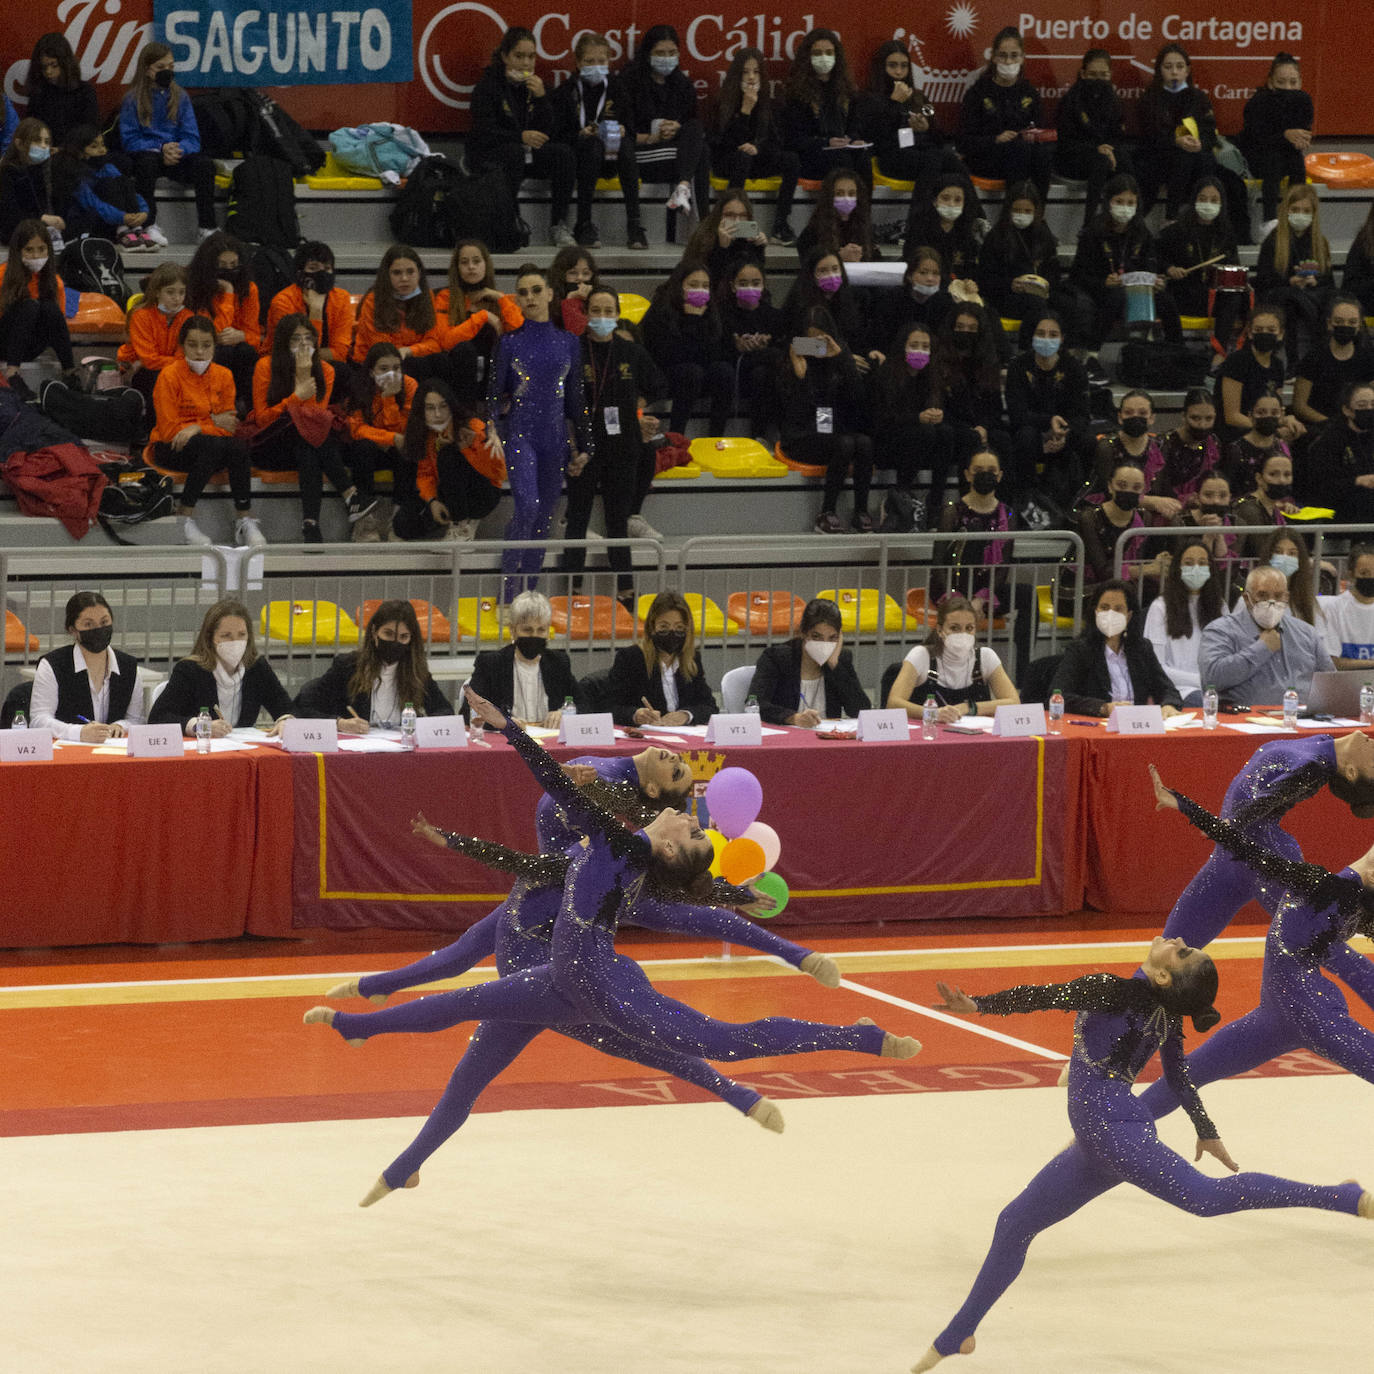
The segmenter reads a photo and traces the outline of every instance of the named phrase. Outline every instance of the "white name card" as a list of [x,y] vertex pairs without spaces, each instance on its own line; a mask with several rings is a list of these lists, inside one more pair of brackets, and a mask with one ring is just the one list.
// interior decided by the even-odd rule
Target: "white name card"
[[1032,703],[1028,704],[1003,704],[996,707],[992,734],[1002,737],[1029,737],[1047,734],[1045,712],[1042,704]]
[[865,742],[894,741],[906,742],[910,739],[909,718],[904,708],[861,709],[857,718],[857,740]]
[[441,749],[466,747],[468,743],[466,725],[461,716],[449,715],[432,717],[426,716],[417,717],[415,740],[417,749]]
[[296,753],[338,753],[338,730],[337,721],[332,719],[309,719],[293,718],[282,722],[281,737],[286,751]]
[[185,756],[183,734],[180,725],[131,725],[128,730],[127,755],[131,758],[181,758]]
[[751,713],[718,713],[709,718],[704,742],[720,745],[745,746],[762,745],[761,718]]
[[0,731],[0,762],[18,762],[49,761],[53,760],[53,740],[50,730],[31,728],[27,729],[11,729]]
[[579,713],[570,717],[564,715],[560,721],[558,744],[582,747],[604,747],[614,745],[615,740],[613,716],[609,713]]
[[1133,705],[1113,707],[1106,729],[1125,735],[1162,735],[1166,733],[1161,707],[1157,705]]

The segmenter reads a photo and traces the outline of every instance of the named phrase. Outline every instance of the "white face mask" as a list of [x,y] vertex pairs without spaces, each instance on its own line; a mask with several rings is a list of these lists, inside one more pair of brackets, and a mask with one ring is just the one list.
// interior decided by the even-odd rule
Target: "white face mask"
[[1110,213],[1113,220],[1122,224],[1129,223],[1136,215],[1137,209],[1136,205],[1124,205],[1112,203],[1110,207]]
[[808,640],[804,642],[804,650],[819,667],[827,663],[836,649],[837,641],[828,641]]
[[952,222],[958,219],[963,213],[962,205],[937,204],[936,209],[937,213],[941,219],[947,222]]
[[36,274],[42,271],[49,261],[47,254],[39,257],[22,257],[22,262],[25,268],[30,272]]
[[995,63],[998,76],[1006,80],[1014,80],[1020,75],[1023,63],[1018,60],[1010,63]]
[[187,358],[186,361],[189,368],[197,375],[202,375],[207,371],[213,360],[208,358],[206,359],[193,359]]
[[1220,215],[1221,205],[1217,202],[1205,202],[1199,201],[1194,204],[1195,214],[1199,220],[1209,223],[1215,220]]
[[215,645],[216,653],[227,669],[231,672],[237,669],[247,649],[247,639],[220,641]]
[[825,54],[813,53],[810,59],[813,70],[820,74],[828,74],[834,70],[836,59],[835,54]]
[[[1290,228],[1297,233],[1304,233],[1311,227],[1313,220],[1312,213],[1304,211],[1293,211],[1288,214],[1287,218]],[[25,259],[27,266],[29,260]]]
[[1014,227],[1021,231],[1031,227],[1034,221],[1034,213],[1014,212],[1011,216],[1011,221]]
[[389,394],[400,389],[401,372],[396,370],[385,370],[374,374],[374,380],[379,391]]
[[1267,630],[1276,628],[1285,615],[1287,608],[1284,603],[1271,601],[1261,601],[1254,604],[1251,608],[1251,614],[1257,625],[1262,629]]
[[1199,591],[1210,580],[1210,569],[1205,565],[1183,565],[1180,570],[1180,578],[1187,589],[1194,592]]
[[1095,618],[1097,628],[1104,638],[1111,639],[1123,634],[1126,627],[1128,618],[1125,613],[1114,610],[1097,610]]
[[451,417],[442,420],[426,417],[426,423],[428,428],[432,431],[439,433],[448,429],[451,423]]
[[973,651],[976,641],[975,635],[968,632],[957,632],[943,636],[943,657],[957,660],[961,660],[968,657]]

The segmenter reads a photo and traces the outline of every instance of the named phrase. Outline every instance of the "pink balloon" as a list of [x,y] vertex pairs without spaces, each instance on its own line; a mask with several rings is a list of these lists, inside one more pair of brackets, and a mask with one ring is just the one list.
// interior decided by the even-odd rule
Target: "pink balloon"
[[740,767],[728,767],[715,774],[707,784],[705,795],[712,825],[729,839],[741,836],[758,815],[763,801],[761,785],[752,773]]
[[764,867],[766,872],[774,869],[780,857],[780,840],[775,830],[765,823],[755,820],[743,833],[742,838],[751,839],[758,843],[764,851],[765,860]]

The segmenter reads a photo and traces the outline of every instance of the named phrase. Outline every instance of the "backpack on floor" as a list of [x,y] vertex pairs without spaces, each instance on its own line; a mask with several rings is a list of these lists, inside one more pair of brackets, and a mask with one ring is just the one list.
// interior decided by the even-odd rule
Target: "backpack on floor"
[[252,107],[256,119],[251,129],[250,146],[243,151],[276,158],[287,163],[294,176],[300,177],[319,171],[326,161],[326,152],[319,142],[269,96],[254,88],[244,88],[245,97]]
[[479,238],[494,253],[516,252],[523,244],[516,208],[507,183],[499,172],[491,171],[476,177],[468,177],[460,167],[440,155],[422,159],[412,171],[394,206],[390,219],[394,239],[418,247],[450,248],[464,238]]
[[38,391],[39,407],[48,418],[81,440],[134,446],[144,433],[144,398],[138,390],[129,387],[86,393],[69,385],[61,379],[54,378],[43,382]]
[[[291,255],[281,248],[274,245],[249,243],[247,247],[247,265],[251,276],[258,289],[260,312],[260,324],[265,328],[272,300],[281,291],[292,285],[295,280]],[[270,348],[270,340],[265,340],[266,345]]]
[[173,512],[175,486],[172,478],[145,465],[139,459],[113,459],[98,463],[108,482],[101,495],[98,519],[101,526],[114,542],[127,545],[131,542],[123,538],[114,526],[125,527],[139,524],[169,515]]
[[913,532],[924,525],[926,505],[924,497],[905,488],[893,487],[887,492],[883,501],[879,530],[886,533],[904,533]]
[[124,275],[121,255],[117,245],[107,239],[94,236],[85,236],[67,245],[60,253],[58,271],[66,286],[80,292],[89,292],[107,296],[125,310],[132,294]]
[[252,131],[257,117],[255,109],[244,88],[228,87],[198,90],[190,94],[203,152],[212,157],[221,158],[244,156],[252,150]]
[[274,156],[253,155],[244,159],[233,171],[225,226],[228,231],[245,242],[294,249],[302,237],[296,209],[292,169],[286,162]]

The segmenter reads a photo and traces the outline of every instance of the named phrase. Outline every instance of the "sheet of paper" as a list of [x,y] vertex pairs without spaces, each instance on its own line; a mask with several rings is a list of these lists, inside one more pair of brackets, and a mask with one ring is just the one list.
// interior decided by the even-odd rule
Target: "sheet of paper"
[[1358,727],[1361,722],[1355,719],[1347,718],[1338,718],[1328,721],[1304,720],[1299,718],[1298,725],[1300,729],[1312,729],[1319,730],[1337,728]]
[[706,725],[683,725],[663,726],[651,724],[636,727],[645,734],[659,736],[667,734],[704,739],[707,729]]
[[540,726],[525,726],[526,733],[532,738],[541,742],[550,739],[557,739],[560,731],[556,728],[547,728]]
[[384,737],[391,732],[381,731],[373,731],[365,736],[340,736],[338,742],[340,752],[375,753],[399,753],[408,751],[399,739],[391,739]]
[[1277,733],[1293,733],[1281,724],[1263,724],[1251,722],[1227,722],[1225,728],[1247,735],[1257,735]]
[[1185,712],[1165,719],[1164,724],[1166,730],[1175,730],[1193,728],[1201,724],[1194,712]]

